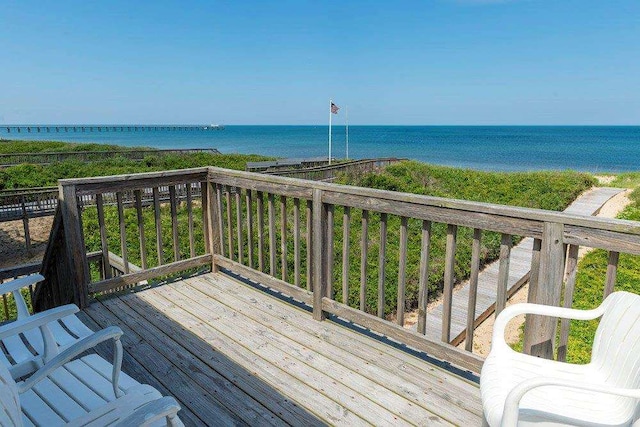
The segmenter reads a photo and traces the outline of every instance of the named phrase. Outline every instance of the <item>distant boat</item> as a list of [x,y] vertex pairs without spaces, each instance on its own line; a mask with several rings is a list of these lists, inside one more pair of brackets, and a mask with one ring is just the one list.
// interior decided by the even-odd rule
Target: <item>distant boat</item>
[[209,129],[214,130],[223,130],[224,128],[224,126],[220,124],[210,124],[210,126],[209,127],[205,127],[205,130]]

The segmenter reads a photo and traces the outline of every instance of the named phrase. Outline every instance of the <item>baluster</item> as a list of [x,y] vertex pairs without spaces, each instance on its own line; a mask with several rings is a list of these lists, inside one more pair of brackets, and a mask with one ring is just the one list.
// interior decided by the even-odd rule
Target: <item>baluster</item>
[[281,255],[281,277],[283,281],[287,281],[287,242],[286,238],[287,232],[287,216],[286,197],[281,195],[280,214],[280,223],[281,227],[280,231],[281,235],[280,237]]
[[142,209],[142,199],[141,190],[135,190],[134,192],[136,213],[137,215],[138,230],[141,260],[142,269],[147,269],[147,257],[146,240],[144,228],[144,219]]
[[270,275],[274,277],[276,276],[276,263],[277,255],[276,242],[275,219],[275,197],[273,193],[269,193],[268,198],[268,211],[269,233],[269,237]]
[[453,287],[455,280],[455,259],[457,232],[457,225],[447,224],[447,230],[445,260],[444,285],[443,292],[443,308],[442,329],[441,340],[446,343],[450,342],[451,319],[452,307],[452,299]]
[[[215,218],[217,222],[219,218],[219,210],[216,214],[216,204],[214,204],[214,199],[216,199],[214,188],[214,184],[207,181],[203,181],[199,183],[199,188],[201,199],[201,207],[203,234],[203,240],[205,244],[205,253],[217,254],[223,254],[223,251],[220,247],[222,239],[222,235],[217,234],[214,230],[214,223],[209,221]],[[212,264],[212,272],[217,272],[218,269],[214,261]],[[216,242],[217,248],[214,252],[214,240]]]
[[380,213],[380,232],[379,255],[378,264],[379,262],[378,287],[377,316],[384,319],[385,307],[385,275],[386,253],[387,229],[387,213]]
[[[223,189],[223,186],[219,184],[216,184],[216,192],[217,212],[218,210],[217,219],[217,223],[218,231],[220,242],[220,254],[225,256],[224,227],[224,218],[223,197],[222,193]],[[205,190],[206,184],[204,188],[201,182],[201,190],[202,200],[204,204],[207,199],[207,194]],[[212,201],[209,200],[208,202],[213,209]],[[204,222],[206,223],[207,219],[205,217]],[[207,211],[203,208],[203,213]],[[231,257],[230,253],[226,254]]]
[[186,202],[187,206],[188,226],[189,243],[190,255],[191,258],[195,257],[194,227],[193,213],[192,200],[192,192],[191,183],[186,183]]
[[407,229],[408,221],[408,217],[401,217],[400,237],[399,258],[397,305],[397,325],[404,326],[404,320],[405,298],[406,276],[407,245],[408,234]]
[[170,208],[172,228],[172,240],[174,256],[174,261],[180,260],[180,251],[178,237],[178,225],[177,210],[176,189],[175,185],[169,186]]
[[333,290],[334,268],[334,257],[335,259],[334,250],[334,205],[326,205],[326,218],[327,223],[326,228],[326,274],[326,296],[333,299]]
[[510,257],[510,253],[512,245],[512,239],[510,234],[502,234],[501,239],[499,262],[499,266],[495,314],[497,317],[505,307],[507,298]]
[[465,345],[465,349],[472,352],[473,346],[475,323],[476,304],[478,284],[482,230],[480,229],[474,229],[474,232],[472,245],[471,272],[469,282],[469,290],[467,314],[467,319]]
[[242,209],[242,200],[241,195],[242,189],[239,187],[235,187],[235,195],[236,217],[236,226],[238,250],[238,262],[242,264],[244,261],[244,241],[243,232]]
[[345,206],[343,212],[343,237],[342,260],[342,301],[344,304],[348,304],[349,294],[349,262],[350,258],[349,254],[350,238],[350,207]]
[[361,236],[361,259],[360,282],[360,311],[366,311],[366,299],[367,277],[368,240],[368,226],[369,212],[363,209],[362,213]]
[[300,199],[296,198],[294,200],[294,262],[294,285],[299,288],[300,284]]
[[233,260],[234,256],[233,243],[233,233],[232,216],[231,193],[231,187],[226,187],[225,197],[226,209],[227,238],[228,242],[227,241],[228,247],[228,255],[229,259]]
[[264,272],[264,212],[264,207],[263,192],[258,191],[256,195],[257,197],[257,203],[258,237],[258,267],[261,272]]
[[254,259],[253,248],[254,244],[253,235],[253,199],[252,192],[250,189],[246,189],[247,223],[247,235],[248,257],[248,265],[250,268],[254,268]]
[[112,277],[111,272],[111,267],[109,257],[108,243],[105,224],[104,213],[103,198],[101,192],[96,195],[96,202],[98,221],[100,232],[101,244],[103,263],[103,273],[105,279],[109,279]]
[[161,221],[161,212],[160,207],[159,192],[158,187],[154,187],[153,190],[154,216],[156,228],[156,245],[157,251],[158,265],[162,265],[164,257],[163,250],[162,226]]
[[128,275],[129,271],[128,254],[126,238],[126,228],[123,207],[122,193],[117,191],[116,195],[119,224],[120,236],[121,248],[121,252],[124,266],[124,273]]
[[430,250],[431,230],[431,222],[423,219],[422,224],[421,247],[419,286],[418,317],[418,323],[417,328],[418,332],[424,335],[426,332],[426,321],[428,297],[429,273]]
[[312,266],[312,260],[313,238],[312,228],[313,214],[312,216],[313,200],[308,200],[306,204],[306,235],[307,239],[306,244],[306,282],[307,290],[312,291],[312,275],[313,271]]

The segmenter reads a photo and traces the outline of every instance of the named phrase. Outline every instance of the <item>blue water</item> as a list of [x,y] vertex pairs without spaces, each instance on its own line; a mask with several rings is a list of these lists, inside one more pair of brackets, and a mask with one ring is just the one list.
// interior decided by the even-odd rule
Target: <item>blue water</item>
[[[558,170],[569,169],[593,172],[613,172],[640,170],[640,126],[381,126],[350,126],[349,131],[349,158],[402,157],[429,163],[485,170],[499,170],[504,171],[553,169]],[[154,131],[122,132],[55,132],[7,133],[6,128],[0,127],[0,138],[108,143],[129,146],[146,146],[158,148],[216,148],[225,153],[252,153],[283,157],[312,157],[328,155],[328,126],[227,126],[221,131]],[[333,126],[333,157],[345,157],[345,130],[343,126]]]

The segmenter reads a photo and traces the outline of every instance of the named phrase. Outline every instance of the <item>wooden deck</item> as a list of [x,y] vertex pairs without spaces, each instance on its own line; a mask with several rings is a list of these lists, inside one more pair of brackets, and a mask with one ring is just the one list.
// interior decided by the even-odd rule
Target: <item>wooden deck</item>
[[[209,273],[134,293],[107,298],[94,303],[81,314],[81,319],[93,328],[117,325],[124,330],[123,343],[126,351],[123,370],[135,378],[177,398],[183,408],[179,415],[187,425],[434,425],[480,425],[482,409],[476,375],[455,369],[399,346],[340,321],[316,322],[305,308],[288,302],[220,273]],[[106,357],[110,357],[110,348],[103,346],[99,352]]]

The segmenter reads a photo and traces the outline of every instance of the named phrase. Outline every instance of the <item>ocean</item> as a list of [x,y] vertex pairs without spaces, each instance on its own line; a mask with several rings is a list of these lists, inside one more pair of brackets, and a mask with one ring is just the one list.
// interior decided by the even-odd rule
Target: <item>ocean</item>
[[[508,171],[539,170],[562,170],[569,169],[597,173],[635,171],[640,169],[640,126],[349,126],[349,158],[395,157],[408,158],[428,163],[483,170]],[[6,126],[0,128],[0,139],[54,140],[73,142],[90,142],[161,148],[216,148],[223,153],[251,153],[282,157],[315,157],[328,155],[328,126],[226,126],[224,130],[194,131],[174,131],[82,132],[46,131],[26,133],[7,132]],[[346,157],[345,127],[333,125],[332,156],[338,158]]]

